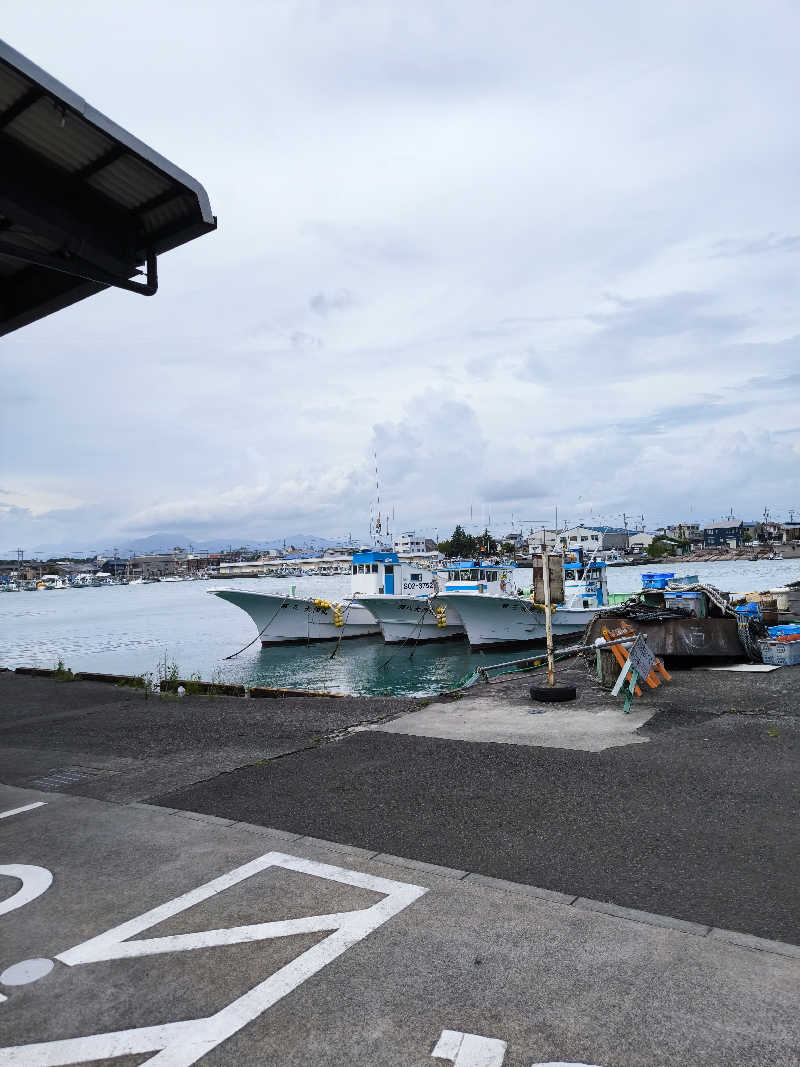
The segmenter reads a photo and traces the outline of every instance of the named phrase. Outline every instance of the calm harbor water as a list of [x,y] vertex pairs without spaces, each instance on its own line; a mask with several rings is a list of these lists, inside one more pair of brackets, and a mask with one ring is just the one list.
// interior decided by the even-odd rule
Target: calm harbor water
[[[261,649],[257,642],[232,660],[224,659],[256,637],[255,628],[246,613],[207,594],[210,589],[230,588],[284,594],[294,585],[298,595],[319,595],[332,600],[349,592],[350,576],[285,579],[219,580],[0,594],[0,665],[53,667],[60,658],[71,669],[125,674],[158,673],[158,662],[176,663],[182,676],[196,674],[204,679],[362,694],[428,695],[451,687],[479,664],[515,658],[523,653],[470,653],[465,643],[455,641],[400,649],[374,637],[343,642],[333,659],[331,643]],[[610,592],[636,591],[641,587],[640,574],[648,569],[696,575],[723,590],[738,592],[764,590],[800,579],[800,559],[772,561],[658,565],[608,568]],[[519,570],[518,584],[531,584],[531,571]]]

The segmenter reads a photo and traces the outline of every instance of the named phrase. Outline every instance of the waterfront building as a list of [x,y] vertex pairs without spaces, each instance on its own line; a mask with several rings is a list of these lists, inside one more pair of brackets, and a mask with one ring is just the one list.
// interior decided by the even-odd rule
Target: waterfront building
[[635,552],[644,552],[655,539],[655,535],[642,531],[638,531],[629,535],[628,543],[628,547]]
[[657,532],[661,532],[668,537],[678,541],[690,541],[688,542],[702,541],[701,525],[695,523],[679,523],[662,528]]
[[576,548],[583,548],[585,552],[605,551],[612,549],[626,550],[629,545],[629,531],[623,528],[613,527],[605,525],[588,527],[582,524],[563,531],[559,535],[560,546],[565,550],[572,550]]
[[435,551],[437,547],[435,543],[432,539],[416,535],[415,531],[409,531],[400,534],[393,539],[393,551],[399,555],[415,555]]
[[717,547],[725,547],[736,548],[740,547],[744,539],[744,524],[742,520],[730,518],[723,521],[706,524],[702,530],[704,548]]

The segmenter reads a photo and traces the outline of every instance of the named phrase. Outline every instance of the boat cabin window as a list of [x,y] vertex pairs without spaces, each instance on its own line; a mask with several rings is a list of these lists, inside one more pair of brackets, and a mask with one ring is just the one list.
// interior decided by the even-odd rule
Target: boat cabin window
[[385,568],[385,572],[388,576],[389,575],[394,573],[394,566],[390,564],[386,564]]
[[354,564],[352,566],[352,573],[354,574],[358,573],[358,566]]
[[372,573],[378,573],[378,564],[373,562],[372,567]]
[[422,576],[418,573],[410,573],[410,581],[417,582],[422,581]]

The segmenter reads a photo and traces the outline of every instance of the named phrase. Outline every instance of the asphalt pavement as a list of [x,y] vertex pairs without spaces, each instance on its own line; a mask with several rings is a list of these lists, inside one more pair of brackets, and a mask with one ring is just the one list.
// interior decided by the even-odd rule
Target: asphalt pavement
[[137,804],[124,805],[48,792],[0,787],[0,998],[0,1065],[54,1065],[79,1062],[250,1065],[353,1067],[418,1067],[439,1062],[464,1067],[518,1067],[561,1062],[623,1067],[700,1063],[713,1067],[797,1067],[800,1034],[796,1005],[800,960],[787,946],[751,945],[717,930],[646,916],[605,915],[593,901],[547,899],[523,886],[495,884],[469,874],[249,826]]
[[531,706],[525,678],[508,678],[455,701],[193,698],[161,700],[102,684],[0,674],[0,840],[0,1066],[80,1062],[255,1064],[406,1065],[448,1061],[459,1067],[572,1063],[617,1067],[687,1064],[800,1067],[798,863],[798,668],[753,677],[689,672],[641,700],[635,720],[621,721],[622,712],[573,665],[582,688],[573,729],[568,714]]

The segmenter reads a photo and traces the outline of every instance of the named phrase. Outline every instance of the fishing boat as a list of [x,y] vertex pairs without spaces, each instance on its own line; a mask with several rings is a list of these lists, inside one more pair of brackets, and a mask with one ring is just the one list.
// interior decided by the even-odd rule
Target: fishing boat
[[319,597],[305,597],[225,590],[209,591],[214,595],[240,608],[249,614],[256,626],[263,647],[289,643],[346,639],[380,634],[380,627],[373,613],[359,601],[370,594],[383,596],[408,595],[414,592],[426,595],[434,591],[434,573],[400,561],[396,553],[377,550],[354,553],[351,566],[351,595],[334,603]]
[[480,596],[487,596],[511,594],[515,587],[511,569],[515,564],[493,564],[471,560],[447,563],[447,567],[434,573],[431,581],[426,576],[432,572],[421,572],[411,567],[408,581],[401,592],[392,595],[388,592],[357,596],[357,602],[369,610],[375,618],[387,643],[402,643],[408,640],[425,642],[465,636],[465,629],[457,608],[446,607],[439,596],[440,592]]
[[[531,596],[507,595],[474,596],[463,592],[448,591],[435,599],[445,606],[447,621],[451,616],[451,612],[458,613],[471,647],[480,648],[501,645],[514,645],[527,644],[543,640],[546,633],[543,606],[535,603]],[[564,564],[564,580],[565,602],[556,607],[552,615],[553,635],[560,636],[581,632],[599,608],[608,605],[608,594],[605,562],[593,560],[586,565],[579,563]]]

